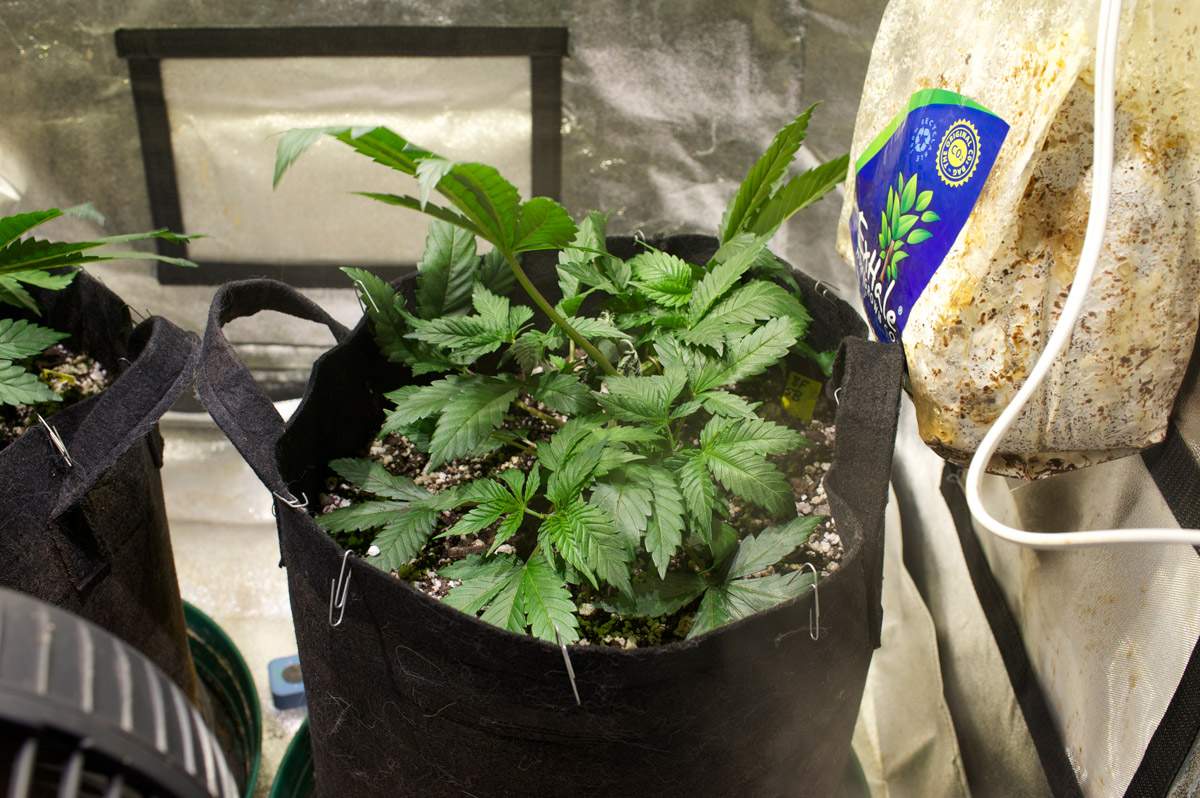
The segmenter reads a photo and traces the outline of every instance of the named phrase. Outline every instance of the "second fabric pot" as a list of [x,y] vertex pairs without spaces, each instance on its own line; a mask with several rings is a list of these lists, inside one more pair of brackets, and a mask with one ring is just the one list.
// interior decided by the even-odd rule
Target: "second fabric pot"
[[[812,593],[690,641],[630,651],[588,646],[569,649],[582,705],[576,706],[561,650],[544,642],[502,630],[447,606],[342,551],[315,523],[302,504],[319,493],[329,460],[359,454],[382,422],[383,394],[412,378],[380,355],[366,324],[349,334],[310,301],[278,282],[255,280],[227,285],[214,297],[198,380],[201,396],[213,416],[274,494],[308,703],[317,784],[324,794],[340,796],[551,796],[570,795],[739,796],[832,795],[843,773],[868,664],[879,639],[882,536],[902,365],[899,349],[848,338],[832,384],[840,387],[835,458],[825,486],[846,553],[840,569],[819,583],[819,622]],[[303,402],[286,428],[223,337],[223,323],[264,310],[276,310],[327,324],[340,342],[317,362]],[[853,311],[802,280],[820,347],[862,330]],[[693,237],[666,242],[665,248],[692,260],[716,246]],[[332,609],[332,589],[345,587],[345,613]]]
[[156,423],[191,382],[199,350],[197,337],[156,316],[133,328],[126,303],[87,273],[80,273],[66,290],[36,292],[44,323],[70,334],[71,350],[89,355],[116,378],[104,392],[61,410],[47,420],[64,442],[65,452],[58,450],[44,428],[32,427],[0,452],[0,586],[22,591],[75,613],[129,642],[159,666],[195,702],[199,697],[173,559],[160,476],[163,442]]

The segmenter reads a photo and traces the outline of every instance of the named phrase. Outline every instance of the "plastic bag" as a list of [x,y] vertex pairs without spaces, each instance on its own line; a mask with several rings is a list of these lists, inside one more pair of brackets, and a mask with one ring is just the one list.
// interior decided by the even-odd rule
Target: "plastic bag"
[[[1020,385],[1054,326],[1078,261],[1089,206],[1095,9],[1087,0],[1029,0],[967,4],[894,0],[884,15],[865,85],[851,153],[856,161],[839,227],[839,252],[857,268],[864,304],[880,339],[903,341],[922,439],[946,459],[964,464]],[[1200,106],[1196,102],[1199,5],[1181,0],[1126,2],[1118,58],[1117,123],[1109,230],[1088,305],[1068,349],[1006,439],[989,470],[1030,478],[1121,457],[1161,440],[1195,340],[1200,282],[1200,227],[1195,220],[1200,199]]]

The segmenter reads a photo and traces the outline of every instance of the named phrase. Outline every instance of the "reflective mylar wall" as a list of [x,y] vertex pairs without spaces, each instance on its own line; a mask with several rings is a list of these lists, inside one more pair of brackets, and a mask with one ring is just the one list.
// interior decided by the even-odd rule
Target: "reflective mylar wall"
[[[442,2],[347,0],[243,3],[226,0],[97,0],[85,3],[12,0],[0,16],[0,71],[6,76],[0,98],[0,212],[92,201],[107,217],[106,232],[148,229],[151,223],[127,64],[116,55],[112,32],[121,27],[392,25],[565,26],[570,32],[570,55],[563,63],[563,200],[574,215],[594,208],[611,211],[611,232],[714,232],[727,199],[775,130],[813,100],[825,102],[814,119],[807,157],[826,159],[847,150],[872,39],[884,4],[882,0],[692,0],[673,2],[534,2],[530,0],[450,0]],[[834,229],[839,202],[833,197],[797,217],[776,239],[775,251],[852,298],[853,274],[833,253]],[[151,266],[122,262],[96,271],[137,309],[166,314],[194,330],[201,326],[212,287],[159,285]],[[303,323],[285,324],[265,313],[261,319],[238,322],[230,333],[244,341],[324,344],[326,335]],[[210,163],[209,202],[238,199],[239,181],[270,177],[269,162],[238,168],[225,154]],[[229,141],[193,140],[199,152],[230,152],[253,139],[256,145],[242,151],[264,159],[263,129],[232,126]],[[213,245],[250,249],[290,215],[284,211],[273,221],[224,230]],[[325,289],[308,293],[347,323],[360,314],[350,291]],[[362,238],[355,207],[331,201],[323,227],[357,231],[344,239]],[[334,234],[309,261],[370,256]],[[518,105],[528,88],[513,79],[499,101],[489,92],[474,92],[481,102]],[[69,219],[56,232],[66,235],[96,234],[94,223]],[[290,217],[301,226],[324,206],[310,197]],[[470,101],[472,81],[468,70],[452,81]],[[391,224],[377,235],[414,235]],[[269,185],[255,189],[254,197],[270,196]],[[518,185],[529,178],[515,166]],[[170,62],[163,62],[170,93]],[[306,251],[321,244],[304,238]]]

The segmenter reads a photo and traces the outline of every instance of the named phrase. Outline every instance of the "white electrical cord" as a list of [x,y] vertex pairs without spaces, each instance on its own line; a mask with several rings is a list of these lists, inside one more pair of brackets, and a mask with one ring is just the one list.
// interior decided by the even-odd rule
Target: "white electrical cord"
[[984,437],[970,464],[966,477],[965,494],[972,516],[977,523],[998,537],[1032,548],[1049,549],[1116,544],[1176,543],[1200,545],[1200,530],[1180,529],[1143,529],[1097,530],[1060,533],[1038,533],[1007,526],[992,516],[985,507],[981,497],[981,482],[987,466],[1003,438],[1039,387],[1056,359],[1069,344],[1075,325],[1084,307],[1097,265],[1107,224],[1112,180],[1116,58],[1121,0],[1101,0],[1097,28],[1095,73],[1093,182],[1087,228],[1076,273],[1058,322],[1026,381]]

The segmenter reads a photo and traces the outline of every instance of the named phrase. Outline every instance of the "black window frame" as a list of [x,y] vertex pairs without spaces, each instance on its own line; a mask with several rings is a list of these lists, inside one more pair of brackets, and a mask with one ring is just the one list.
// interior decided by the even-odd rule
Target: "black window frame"
[[[324,26],[309,27],[122,29],[115,32],[117,54],[128,62],[152,218],[155,227],[185,232],[161,72],[162,59],[329,57],[472,57],[523,56],[530,59],[532,132],[531,141],[531,193],[561,199],[562,59],[568,55],[568,29],[553,27]],[[296,287],[345,287],[345,280],[338,270],[328,263],[198,260],[201,269],[178,269],[159,264],[156,273],[160,284],[212,285],[253,276],[275,277]],[[157,240],[159,254],[188,258],[187,245]],[[411,271],[416,264],[406,263],[371,268],[389,279]]]

